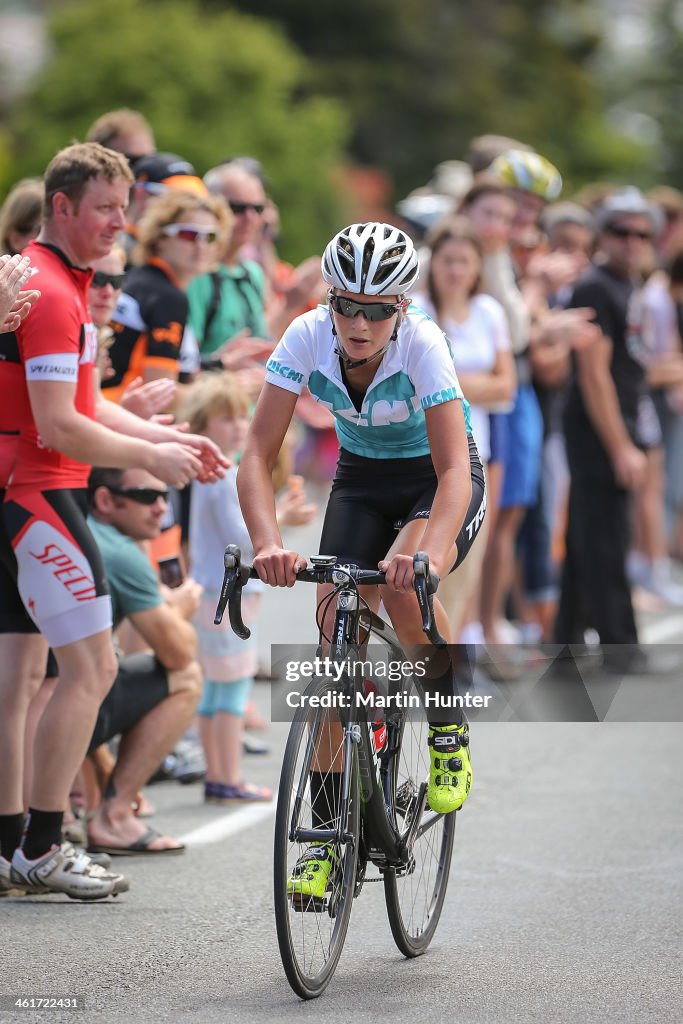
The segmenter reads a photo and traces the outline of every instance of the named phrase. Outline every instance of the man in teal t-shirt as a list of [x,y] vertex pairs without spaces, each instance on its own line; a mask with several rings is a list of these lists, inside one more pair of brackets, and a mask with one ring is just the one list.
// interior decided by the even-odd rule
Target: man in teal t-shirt
[[190,305],[189,321],[197,338],[201,355],[205,356],[216,351],[228,341],[246,329],[255,338],[263,339],[268,336],[264,310],[265,298],[264,272],[258,263],[241,259],[240,255],[245,246],[252,246],[257,242],[263,227],[263,214],[266,202],[264,187],[259,176],[235,162],[221,165],[207,172],[204,180],[210,192],[222,196],[230,207],[233,218],[233,227],[224,251],[219,269],[212,274],[201,275],[190,284],[187,292]]
[[90,512],[87,522],[101,551],[112,598],[114,626],[128,619],[149,647],[149,651],[120,658],[118,676],[101,707],[91,742],[90,752],[120,733],[122,737],[117,760],[102,799],[88,826],[90,849],[115,855],[133,852],[151,854],[181,852],[183,845],[146,827],[136,817],[131,807],[141,789],[184,732],[193,717],[203,681],[196,655],[196,635],[190,620],[197,610],[202,588],[192,579],[172,591],[162,587],[140,543],[160,535],[168,494],[166,485],[144,470],[95,469],[91,472],[88,495]]

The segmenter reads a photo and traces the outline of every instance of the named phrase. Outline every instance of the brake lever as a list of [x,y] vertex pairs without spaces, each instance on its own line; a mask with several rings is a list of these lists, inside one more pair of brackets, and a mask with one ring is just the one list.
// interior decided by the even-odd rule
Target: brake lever
[[442,647],[447,645],[447,641],[442,637],[437,627],[434,615],[433,598],[440,581],[439,576],[429,570],[429,556],[424,552],[416,552],[413,558],[413,567],[415,578],[415,590],[422,617],[422,628],[434,646]]
[[251,634],[242,619],[241,608],[242,588],[250,577],[251,567],[241,565],[241,550],[235,545],[231,544],[227,546],[224,552],[224,575],[218,603],[214,619],[214,625],[220,625],[227,605],[231,629],[242,639],[248,639]]

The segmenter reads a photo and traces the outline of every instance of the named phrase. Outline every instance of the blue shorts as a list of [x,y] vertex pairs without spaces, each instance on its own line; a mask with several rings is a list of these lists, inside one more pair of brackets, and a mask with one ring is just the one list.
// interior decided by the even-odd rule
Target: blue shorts
[[506,462],[508,453],[509,444],[508,413],[490,413],[489,418],[490,442],[490,449],[489,464],[494,463]]
[[500,505],[502,509],[516,507],[532,507],[537,499],[541,465],[543,434],[543,425],[542,416],[536,395],[532,385],[521,385],[518,389],[514,407],[510,413],[506,414],[508,430],[508,445]]

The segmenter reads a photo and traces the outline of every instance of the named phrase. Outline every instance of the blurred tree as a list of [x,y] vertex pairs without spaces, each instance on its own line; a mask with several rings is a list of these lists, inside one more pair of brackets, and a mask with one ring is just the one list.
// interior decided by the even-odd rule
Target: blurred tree
[[660,0],[652,6],[649,24],[650,38],[640,54],[640,61],[621,67],[620,83],[622,87],[621,97],[629,96],[630,115],[635,119],[635,128],[648,135],[650,143],[655,152],[661,152],[657,180],[681,189],[683,181],[683,123],[680,115],[683,104],[683,6],[679,0]]
[[230,154],[250,154],[262,161],[272,180],[272,196],[281,206],[283,254],[294,261],[319,250],[344,218],[328,172],[341,160],[347,132],[347,115],[340,101],[303,92],[308,75],[307,60],[290,44],[279,26],[232,10],[207,11],[195,0],[76,0],[72,3],[51,5],[49,29],[52,56],[29,91],[11,112],[9,126],[13,140],[13,178],[41,171],[55,152],[74,138],[83,138],[91,122],[106,110],[126,106],[141,110],[153,126],[159,148],[180,153],[194,163],[200,173]]
[[[592,65],[600,42],[599,21],[593,0],[519,0],[514,5],[485,0],[474,3],[438,0],[346,0],[341,10],[336,0],[287,0],[235,0],[235,5],[283,24],[295,45],[312,58],[316,72],[309,85],[314,94],[335,96],[345,102],[353,120],[352,155],[362,163],[379,165],[391,171],[400,193],[425,182],[437,162],[464,156],[469,138],[487,131],[514,136],[534,146],[558,164],[569,184],[641,170],[654,160],[651,150],[626,137],[603,116],[603,96]],[[209,10],[222,0],[202,0]]]

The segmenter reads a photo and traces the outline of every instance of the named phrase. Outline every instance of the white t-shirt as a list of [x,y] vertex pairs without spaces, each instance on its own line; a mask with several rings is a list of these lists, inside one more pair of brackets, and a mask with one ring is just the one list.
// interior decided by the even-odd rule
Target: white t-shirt
[[[489,372],[494,368],[499,351],[510,350],[510,341],[506,315],[500,303],[489,295],[479,294],[471,298],[468,319],[461,323],[442,317],[439,325],[448,338],[457,373]],[[488,461],[490,454],[489,410],[483,406],[470,404],[470,410],[473,435],[482,460]],[[416,295],[412,301],[435,320],[436,314],[431,300],[424,295]]]

